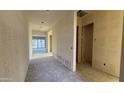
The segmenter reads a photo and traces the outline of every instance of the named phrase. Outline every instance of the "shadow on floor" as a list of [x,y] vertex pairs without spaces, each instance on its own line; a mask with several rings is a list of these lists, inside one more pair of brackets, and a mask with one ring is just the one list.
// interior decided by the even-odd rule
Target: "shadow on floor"
[[93,82],[118,82],[119,80],[119,78],[106,73],[97,69],[90,67],[92,66],[88,64],[84,64],[78,63],[77,66],[77,71],[81,76],[82,77],[86,78],[88,80],[86,81]]
[[91,66],[84,64],[77,64],[77,72],[73,72],[71,71],[62,64],[55,59],[51,56],[46,56],[48,57],[35,58],[31,60],[28,70],[27,76],[25,81],[28,82],[84,82],[88,81],[93,82],[116,82],[120,79],[116,77],[115,77],[103,72],[93,68]]
[[28,71],[27,76],[25,81],[28,82],[81,82],[85,81],[85,80],[81,78],[78,74],[73,72],[68,69],[62,64],[55,59],[51,56],[52,57],[48,57],[33,59],[31,60]]

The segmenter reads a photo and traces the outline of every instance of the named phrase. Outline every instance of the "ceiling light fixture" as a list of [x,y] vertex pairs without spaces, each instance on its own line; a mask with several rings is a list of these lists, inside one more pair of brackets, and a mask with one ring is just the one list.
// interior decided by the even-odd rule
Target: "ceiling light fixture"
[[43,24],[45,22],[40,22]]

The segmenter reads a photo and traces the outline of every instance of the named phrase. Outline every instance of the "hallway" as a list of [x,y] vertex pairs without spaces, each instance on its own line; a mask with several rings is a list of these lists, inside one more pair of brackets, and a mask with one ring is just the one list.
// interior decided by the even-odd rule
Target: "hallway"
[[62,64],[60,63],[51,56],[48,57],[33,59],[32,60],[30,63],[28,71],[27,77],[25,81],[28,82],[84,82],[85,80],[80,78],[79,74],[71,72],[71,71]]
[[[84,81],[107,82],[114,82],[118,81],[122,77],[121,74],[124,70],[122,70],[123,53],[122,48],[123,42],[123,24],[123,11],[92,11],[78,10],[80,11],[70,10],[49,10],[51,11],[43,10],[33,10],[31,11],[0,11],[0,20],[1,24],[0,39],[0,80],[1,82],[5,81],[10,82],[22,82],[26,81],[35,82],[62,82],[66,81],[70,82],[74,81],[75,82]],[[90,65],[92,66],[82,65],[82,64],[87,62],[91,62]],[[86,42],[93,41],[89,44],[83,44],[85,40]],[[82,13],[86,13],[86,16],[82,15]],[[87,35],[84,34],[90,31]],[[92,32],[92,35],[89,34]]]

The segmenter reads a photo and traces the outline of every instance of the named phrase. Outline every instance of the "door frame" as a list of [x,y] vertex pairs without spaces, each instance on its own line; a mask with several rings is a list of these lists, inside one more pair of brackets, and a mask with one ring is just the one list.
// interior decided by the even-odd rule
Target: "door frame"
[[124,10],[123,12],[123,21],[122,34],[122,45],[121,52],[121,56],[120,69],[120,76],[119,80],[120,82],[124,82]]
[[76,38],[76,63],[78,63],[78,48],[79,44],[78,46],[79,42],[79,37],[78,39],[79,35],[79,26],[77,24],[77,28],[75,29],[77,29]]

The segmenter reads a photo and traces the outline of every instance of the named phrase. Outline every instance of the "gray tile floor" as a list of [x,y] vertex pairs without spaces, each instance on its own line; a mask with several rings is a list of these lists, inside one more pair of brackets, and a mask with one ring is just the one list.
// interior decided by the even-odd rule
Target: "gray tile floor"
[[88,80],[86,81],[93,82],[118,82],[119,80],[119,78],[111,75],[99,70],[94,68],[87,64],[77,64],[77,71],[81,76],[82,77],[86,78]]
[[68,69],[62,64],[55,59],[51,56],[52,57],[48,57],[32,59],[30,63],[26,79],[25,81],[28,82],[77,82],[86,81],[80,77],[77,73],[74,73],[72,72]]
[[26,79],[25,81],[28,82],[84,82],[86,81],[95,82],[93,81],[98,82],[117,82],[118,80],[118,78],[110,75],[106,73],[100,71],[93,68],[88,65],[81,64],[77,64],[77,72],[73,72],[68,69],[62,64],[55,59],[51,56],[47,56],[47,57],[38,58],[37,56],[37,58],[33,58],[30,63]]

